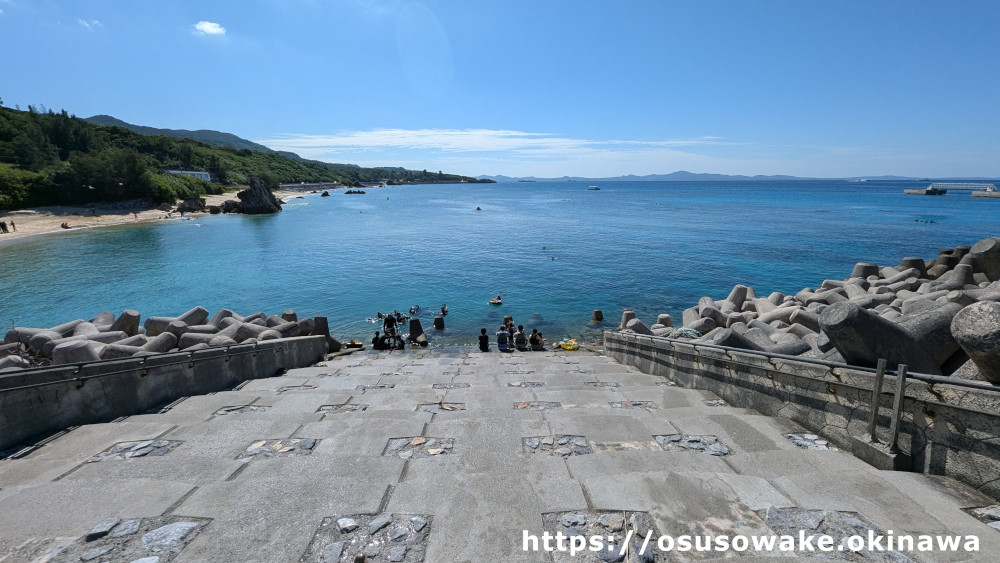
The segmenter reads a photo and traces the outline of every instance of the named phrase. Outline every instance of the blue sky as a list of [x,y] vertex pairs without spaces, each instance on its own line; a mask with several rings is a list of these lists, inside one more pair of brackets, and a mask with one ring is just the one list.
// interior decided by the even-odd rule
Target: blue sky
[[0,0],[0,96],[6,106],[34,104],[79,115],[109,114],[132,123],[165,128],[217,129],[314,159],[374,166],[400,166],[456,173],[548,177],[695,172],[839,177],[893,174],[923,177],[1000,176],[1000,39],[1000,1],[667,1],[507,0],[503,2],[371,0],[111,1]]

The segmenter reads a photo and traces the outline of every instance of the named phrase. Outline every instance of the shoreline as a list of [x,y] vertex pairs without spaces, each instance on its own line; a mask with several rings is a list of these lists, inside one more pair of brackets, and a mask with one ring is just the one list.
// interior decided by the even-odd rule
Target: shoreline
[[[180,218],[180,214],[158,210],[147,202],[133,201],[97,204],[88,206],[49,206],[7,211],[0,211],[0,219],[8,224],[9,233],[0,234],[0,246],[44,234],[76,231],[81,229],[153,222]],[[236,199],[236,191],[221,194],[203,196],[207,206],[220,205],[227,200]],[[282,190],[273,192],[278,199],[303,195],[302,191]],[[208,213],[190,213],[184,217],[200,217]],[[60,228],[64,222],[69,224],[69,229]],[[10,230],[12,220],[18,231]],[[174,206],[181,202],[177,201]]]

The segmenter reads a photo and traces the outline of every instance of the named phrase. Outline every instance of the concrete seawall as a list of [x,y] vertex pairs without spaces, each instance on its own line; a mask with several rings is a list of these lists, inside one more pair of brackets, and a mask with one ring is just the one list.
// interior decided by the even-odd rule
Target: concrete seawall
[[243,345],[159,354],[144,357],[102,361],[14,371],[0,376],[0,451],[41,435],[72,426],[109,421],[119,417],[140,413],[186,396],[198,395],[230,388],[246,380],[274,376],[286,370],[311,365],[322,359],[327,350],[326,336],[320,335],[273,340]]
[[[620,363],[633,366],[648,374],[662,376],[682,387],[710,390],[735,407],[753,409],[763,414],[787,418],[828,439],[843,449],[857,451],[859,442],[866,442],[875,376],[872,370],[829,363],[790,359],[753,351],[730,349],[659,337],[613,332],[605,332],[605,352]],[[912,459],[911,471],[953,477],[994,498],[1000,498],[1000,442],[1000,391],[978,383],[948,384],[937,378],[921,378],[906,380],[899,438],[900,449]],[[891,419],[896,377],[890,373],[885,376],[877,418],[878,438],[886,443]]]

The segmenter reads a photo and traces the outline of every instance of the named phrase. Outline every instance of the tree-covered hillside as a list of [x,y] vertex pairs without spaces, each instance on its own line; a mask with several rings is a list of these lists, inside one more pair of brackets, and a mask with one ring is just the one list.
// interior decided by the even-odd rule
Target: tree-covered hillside
[[125,128],[137,133],[147,135],[159,135],[190,139],[202,142],[211,146],[227,146],[235,148],[270,153],[275,151],[266,146],[255,143],[232,134],[211,130],[164,129],[131,124],[109,115],[98,115],[83,119],[89,123],[100,126],[116,126]]
[[[222,193],[224,186],[247,184],[251,173],[263,177],[272,183],[335,181],[347,185],[384,181],[394,184],[423,183],[476,182],[471,178],[448,174],[392,168],[363,168],[290,158],[279,154],[226,147],[214,147],[194,140],[158,135],[143,135],[117,126],[96,126],[63,111],[41,110],[29,106],[28,111],[0,107],[0,209],[53,205],[74,205],[135,199],[147,199],[157,203],[168,202],[209,193]],[[208,171],[216,181],[211,183],[190,177],[166,173],[171,169]]]

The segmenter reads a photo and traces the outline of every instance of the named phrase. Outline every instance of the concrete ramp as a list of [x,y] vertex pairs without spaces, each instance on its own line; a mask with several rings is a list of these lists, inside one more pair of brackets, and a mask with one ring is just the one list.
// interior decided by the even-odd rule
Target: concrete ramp
[[[949,478],[879,471],[789,421],[731,407],[710,392],[679,388],[592,351],[567,352],[481,353],[467,347],[435,350],[350,355],[271,378],[251,380],[233,390],[187,398],[156,411],[69,430],[19,459],[0,460],[0,561],[311,561],[353,561],[361,553],[367,561],[688,561],[730,557],[813,556],[852,561],[976,561],[1000,550],[1000,506],[993,500]],[[958,550],[921,551],[915,546],[921,536],[959,536]],[[771,547],[744,546],[735,537],[777,539]],[[829,536],[832,550],[821,553],[817,539]],[[888,543],[911,535],[915,545]],[[851,536],[865,539],[864,545],[843,543]],[[973,536],[979,552],[964,552]]]

